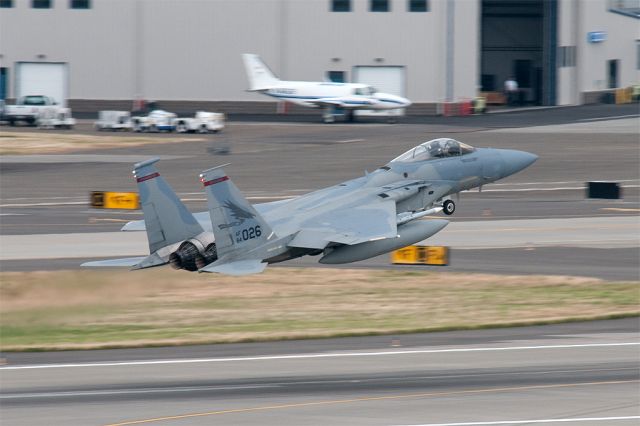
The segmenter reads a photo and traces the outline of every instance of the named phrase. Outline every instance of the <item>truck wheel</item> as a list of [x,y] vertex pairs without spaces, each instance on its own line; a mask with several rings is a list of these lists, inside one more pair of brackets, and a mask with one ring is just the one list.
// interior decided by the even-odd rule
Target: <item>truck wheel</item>
[[206,133],[208,133],[208,129],[206,125],[204,125],[204,124],[200,126],[198,131],[203,134]]
[[14,126],[16,125],[15,120],[11,119],[9,119],[9,124],[10,126]]
[[187,132],[187,128],[185,123],[183,122],[178,122],[176,125],[176,132],[179,133],[185,133]]

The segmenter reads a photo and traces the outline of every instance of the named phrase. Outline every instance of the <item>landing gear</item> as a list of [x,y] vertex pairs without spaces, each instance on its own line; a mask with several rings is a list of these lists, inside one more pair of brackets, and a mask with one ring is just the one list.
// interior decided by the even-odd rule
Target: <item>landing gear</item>
[[346,111],[346,121],[351,123],[354,122],[355,122],[355,111],[351,109],[350,109]]
[[332,123],[335,121],[335,117],[334,117],[332,108],[324,108],[323,112],[323,116],[322,118],[324,123]]
[[451,200],[445,200],[442,206],[443,210],[443,213],[447,215],[452,215],[455,211],[455,203]]

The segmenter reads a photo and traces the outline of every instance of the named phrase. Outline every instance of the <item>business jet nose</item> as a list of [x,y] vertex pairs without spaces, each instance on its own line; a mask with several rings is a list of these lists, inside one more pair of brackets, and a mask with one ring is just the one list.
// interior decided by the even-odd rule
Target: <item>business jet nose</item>
[[413,103],[409,99],[396,95],[389,94],[385,93],[379,92],[375,93],[375,97],[382,102],[389,105],[395,108],[402,108],[410,106]]
[[504,161],[504,176],[508,176],[516,173],[526,168],[535,162],[538,158],[538,156],[534,154],[528,152],[516,150],[500,150],[500,154]]

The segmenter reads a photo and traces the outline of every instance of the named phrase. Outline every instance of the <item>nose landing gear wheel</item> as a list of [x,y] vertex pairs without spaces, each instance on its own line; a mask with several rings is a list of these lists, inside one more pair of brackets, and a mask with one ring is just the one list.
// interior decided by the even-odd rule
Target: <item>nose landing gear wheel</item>
[[455,203],[451,200],[447,200],[443,203],[442,208],[443,206],[443,212],[447,215],[452,215],[455,211]]

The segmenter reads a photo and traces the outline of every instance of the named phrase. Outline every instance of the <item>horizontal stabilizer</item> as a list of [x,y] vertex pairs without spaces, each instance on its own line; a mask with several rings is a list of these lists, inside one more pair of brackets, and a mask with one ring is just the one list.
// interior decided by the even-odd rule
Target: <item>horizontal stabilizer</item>
[[268,264],[256,259],[252,260],[244,260],[227,263],[224,263],[216,265],[215,263],[200,269],[199,272],[207,272],[238,276],[262,273]]
[[147,268],[164,265],[169,262],[164,260],[156,253],[155,253],[145,257],[136,257],[95,261],[88,262],[81,264],[81,267],[129,267],[134,270]]
[[135,221],[131,221],[126,223],[121,229],[121,231],[145,231],[146,229],[146,225],[144,220],[137,220]]
[[136,265],[145,259],[145,257],[130,257],[132,258],[111,259],[107,260],[93,261],[83,263],[79,266],[84,267],[132,267]]

